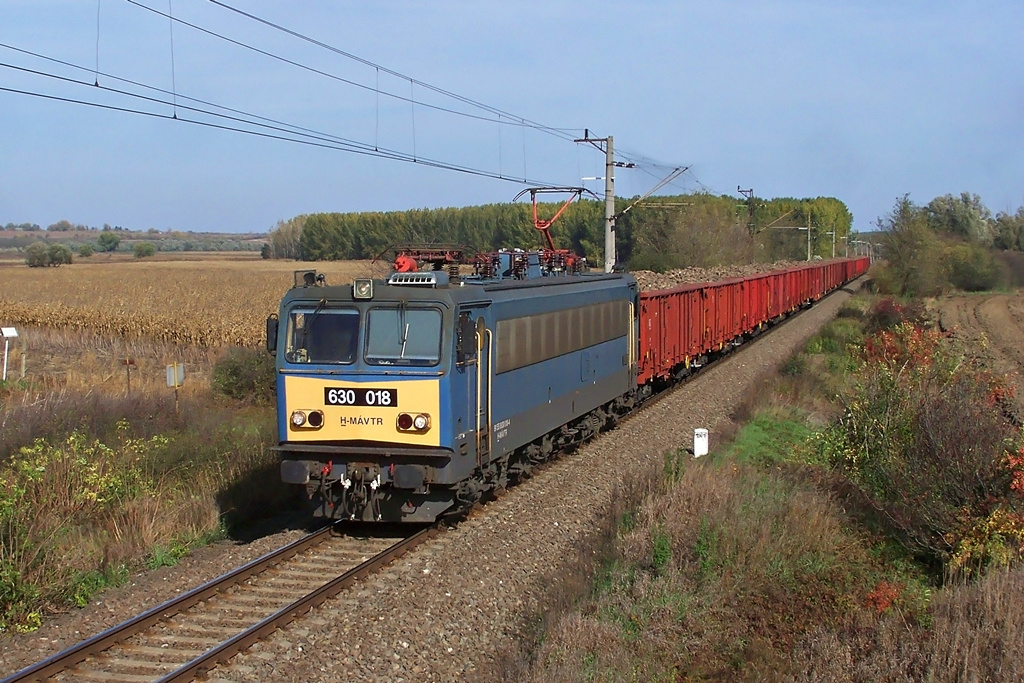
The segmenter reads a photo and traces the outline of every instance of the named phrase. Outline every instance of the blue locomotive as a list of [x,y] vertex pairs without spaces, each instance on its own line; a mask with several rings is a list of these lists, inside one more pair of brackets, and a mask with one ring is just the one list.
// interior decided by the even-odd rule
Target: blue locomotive
[[[284,482],[304,486],[318,513],[329,518],[374,521],[427,522],[471,504],[487,491],[504,487],[556,452],[588,438],[630,411],[638,399],[637,367],[639,291],[635,279],[626,273],[589,274],[582,263],[561,250],[502,251],[477,257],[473,274],[460,275],[450,252],[405,252],[396,259],[396,270],[384,280],[360,280],[344,285],[327,284],[315,271],[297,271],[295,285],[284,297],[278,315],[267,321],[267,346],[276,356],[281,475]],[[417,268],[425,260],[433,263],[433,271]]]

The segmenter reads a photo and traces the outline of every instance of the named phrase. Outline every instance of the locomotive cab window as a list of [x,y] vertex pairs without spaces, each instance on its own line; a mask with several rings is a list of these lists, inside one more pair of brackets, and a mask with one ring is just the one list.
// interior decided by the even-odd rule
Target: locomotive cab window
[[323,363],[350,364],[354,362],[357,353],[360,318],[359,311],[353,308],[343,308],[337,309],[327,308],[323,303],[315,307],[292,309],[288,315],[287,341],[285,355],[287,361],[295,363]]
[[401,306],[393,308],[377,307],[368,312],[365,358],[367,364],[429,366],[439,363],[442,334],[442,316],[440,310]]

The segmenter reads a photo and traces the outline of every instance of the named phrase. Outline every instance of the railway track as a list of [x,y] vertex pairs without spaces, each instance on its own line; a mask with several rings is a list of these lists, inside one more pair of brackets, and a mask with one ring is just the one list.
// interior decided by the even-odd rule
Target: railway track
[[49,680],[64,681],[119,681],[127,683],[190,681],[332,597],[434,535],[437,525],[413,533],[396,531],[393,536],[361,537],[339,534],[331,526],[317,531],[4,679],[0,683]]

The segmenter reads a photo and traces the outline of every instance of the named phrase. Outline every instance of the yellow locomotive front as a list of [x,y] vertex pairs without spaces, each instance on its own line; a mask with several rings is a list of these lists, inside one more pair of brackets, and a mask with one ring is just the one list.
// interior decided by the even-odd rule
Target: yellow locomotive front
[[317,504],[317,514],[344,519],[414,521],[431,518],[451,503],[431,495],[430,486],[438,481],[452,453],[445,445],[446,420],[442,416],[442,383],[448,363],[443,353],[448,304],[434,289],[374,286],[368,281],[332,287],[307,278],[283,299],[279,320],[268,321],[268,345],[276,347],[278,423],[282,481],[302,485]]

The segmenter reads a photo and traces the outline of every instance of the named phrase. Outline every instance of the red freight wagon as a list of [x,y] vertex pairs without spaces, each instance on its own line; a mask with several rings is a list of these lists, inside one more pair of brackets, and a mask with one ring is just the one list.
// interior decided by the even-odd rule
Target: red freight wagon
[[711,283],[691,284],[672,289],[643,292],[641,296],[638,382],[642,384],[656,378],[664,378],[685,373],[691,366],[703,364],[707,354],[722,351],[727,344],[740,341],[770,322],[822,297],[827,293],[867,271],[869,259],[844,259]]

